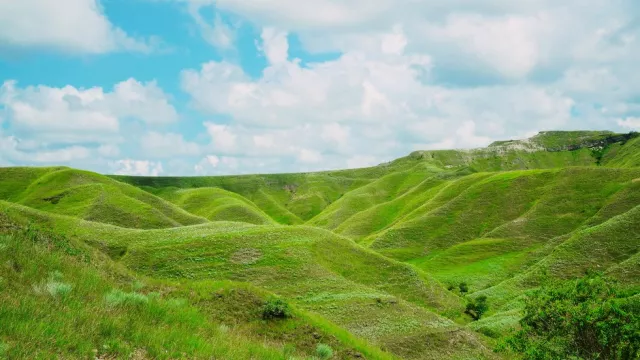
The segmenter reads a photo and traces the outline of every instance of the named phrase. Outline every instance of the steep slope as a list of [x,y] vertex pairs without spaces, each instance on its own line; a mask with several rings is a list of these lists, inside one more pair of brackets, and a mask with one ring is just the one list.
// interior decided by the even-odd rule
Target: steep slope
[[252,202],[277,222],[283,224],[300,224],[320,214],[323,210],[346,194],[389,174],[404,171],[417,165],[415,162],[403,162],[396,164],[383,164],[375,167],[347,170],[294,174],[274,174],[204,177],[148,177],[110,176],[116,180],[131,184],[152,193],[160,193],[168,188],[186,189],[195,188],[220,188],[240,195]]
[[162,230],[132,230],[65,217],[51,215],[1,201],[0,206],[13,219],[20,221],[36,219],[59,232],[70,234],[74,238],[101,249],[136,272],[163,279],[213,280],[245,281],[285,297],[302,309],[315,312],[349,331],[407,359],[424,359],[445,357],[491,356],[477,336],[435,312],[461,313],[462,301],[444,289],[426,274],[404,264],[392,261],[323,230],[307,227],[257,226],[247,224],[222,222]]
[[[203,223],[207,220],[191,214],[168,202],[132,186],[115,181],[99,174],[66,168],[45,168],[41,169],[21,168],[0,168],[0,188],[9,189],[2,198],[14,202],[45,211],[74,216],[89,220],[107,223],[130,228],[161,228]],[[21,179],[21,183],[14,180]]]
[[387,202],[401,195],[422,183],[427,179],[442,171],[441,169],[431,166],[430,164],[418,163],[407,170],[394,172],[348,193],[334,203],[329,206],[319,215],[310,220],[307,224],[333,230],[356,214],[371,208],[381,203]]
[[612,145],[604,153],[602,164],[609,167],[640,167],[640,137],[635,137],[626,142]]
[[632,180],[640,176],[640,169],[573,168],[564,170],[541,170],[499,173],[484,177],[480,174],[472,176],[478,180],[471,183],[467,177],[457,181],[466,183],[469,187],[457,189],[458,195],[445,202],[436,202],[436,206],[427,203],[402,221],[366,240],[372,248],[386,255],[410,262],[431,273],[442,281],[454,283],[464,280],[471,283],[473,289],[483,288],[508,277],[515,271],[521,271],[541,256],[538,251],[541,246],[557,238],[582,228],[596,225],[640,203],[638,184]]
[[254,224],[275,224],[275,222],[252,202],[237,194],[218,188],[198,188],[194,189],[169,189],[157,194],[166,200],[175,204],[192,214],[200,216],[212,221],[236,221]]
[[232,282],[190,281],[171,282],[142,277],[119,266],[97,250],[61,235],[38,229],[31,225],[26,229],[0,212],[0,261],[4,266],[0,267],[0,358],[15,359],[86,359],[90,358],[109,359],[274,359],[309,358],[315,355],[317,344],[327,344],[332,348],[336,359],[355,359],[360,358],[390,360],[395,358],[313,314],[293,308],[294,317],[274,321],[263,321],[261,317],[262,307],[272,295],[250,285]]

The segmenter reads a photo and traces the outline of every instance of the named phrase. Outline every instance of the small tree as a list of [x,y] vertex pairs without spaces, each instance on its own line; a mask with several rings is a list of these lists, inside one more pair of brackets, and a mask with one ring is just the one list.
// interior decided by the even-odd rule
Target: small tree
[[484,313],[488,310],[487,297],[482,295],[473,300],[472,300],[467,303],[465,313],[469,315],[476,321],[480,319]]
[[504,342],[498,349],[509,348],[530,360],[555,359],[637,359],[640,355],[640,297],[621,290],[614,281],[605,278],[600,274],[588,274],[584,278],[561,283],[557,282],[546,285],[526,297],[524,315],[520,322],[522,328]]
[[469,292],[468,286],[466,282],[461,282],[459,285],[459,290],[462,295],[464,295]]

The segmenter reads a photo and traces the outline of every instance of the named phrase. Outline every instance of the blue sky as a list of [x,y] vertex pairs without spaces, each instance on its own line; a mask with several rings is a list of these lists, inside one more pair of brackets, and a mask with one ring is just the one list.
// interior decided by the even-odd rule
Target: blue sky
[[569,129],[605,129],[624,132],[640,129],[640,5],[635,0],[591,0],[586,7],[584,1],[414,0],[59,0],[0,0],[0,166],[28,165],[33,166],[65,165],[105,173],[144,175],[202,175],[307,171],[375,165],[420,149],[473,148],[487,145],[494,140],[528,137],[540,130]]

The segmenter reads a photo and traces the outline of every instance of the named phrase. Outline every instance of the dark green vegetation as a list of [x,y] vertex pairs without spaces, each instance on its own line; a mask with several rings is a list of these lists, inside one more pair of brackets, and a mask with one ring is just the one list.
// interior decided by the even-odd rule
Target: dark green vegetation
[[554,282],[547,284],[526,297],[525,303],[524,316],[520,322],[521,328],[518,332],[506,340],[504,346],[523,354],[528,359],[637,359],[640,355],[640,297],[630,292],[621,290],[615,283],[599,274],[589,274],[583,278],[562,283]]
[[[461,151],[423,151],[371,168],[313,173],[211,177],[111,177],[65,168],[0,168],[0,318],[0,351],[18,358],[86,358],[94,355],[106,358],[154,358],[287,359],[291,358],[380,359],[469,359],[514,358],[515,352],[496,353],[491,350],[514,332],[534,325],[519,321],[532,309],[528,294],[550,280],[563,282],[583,275],[589,268],[601,271],[619,282],[617,291],[637,300],[640,278],[640,136],[605,132],[545,132],[527,140],[497,142],[484,149]],[[522,335],[520,345],[534,347],[533,339]],[[523,352],[515,345],[507,351]]]

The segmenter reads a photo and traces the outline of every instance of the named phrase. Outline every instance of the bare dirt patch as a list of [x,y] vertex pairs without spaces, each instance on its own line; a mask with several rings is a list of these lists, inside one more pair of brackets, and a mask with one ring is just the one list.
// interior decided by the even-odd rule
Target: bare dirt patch
[[239,249],[239,250],[232,254],[230,261],[236,264],[241,264],[248,265],[256,263],[262,256],[262,254],[259,250],[252,248]]

